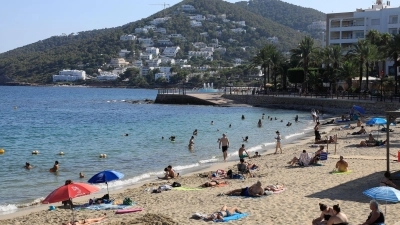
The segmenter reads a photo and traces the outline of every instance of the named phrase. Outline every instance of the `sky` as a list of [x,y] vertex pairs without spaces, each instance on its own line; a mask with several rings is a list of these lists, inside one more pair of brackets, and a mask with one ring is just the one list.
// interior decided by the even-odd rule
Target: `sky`
[[[0,10],[0,53],[4,52],[57,35],[74,33],[82,31],[120,26],[149,16],[163,9],[163,4],[170,4],[171,6],[180,2],[180,0],[118,0],[114,1],[104,0],[70,0],[66,1],[52,0],[2,0]],[[370,0],[283,0],[286,2],[293,4],[316,9],[325,13],[355,11],[356,8],[369,8],[376,1]],[[400,6],[400,0],[391,0],[391,6]],[[233,3],[239,0],[225,0]]]

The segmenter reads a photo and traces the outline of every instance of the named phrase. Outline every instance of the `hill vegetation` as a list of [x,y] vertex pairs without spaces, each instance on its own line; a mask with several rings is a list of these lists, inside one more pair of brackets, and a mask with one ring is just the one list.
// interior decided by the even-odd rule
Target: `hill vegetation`
[[[74,34],[54,36],[44,40],[0,54],[0,77],[8,77],[17,82],[46,83],[51,83],[51,75],[56,74],[63,69],[83,69],[90,75],[96,72],[99,68],[107,70],[104,66],[111,58],[116,57],[121,49],[127,49],[135,53],[130,60],[136,60],[139,52],[143,50],[142,46],[135,41],[119,41],[120,35],[134,33],[135,28],[142,27],[155,18],[167,16],[172,18],[165,23],[157,25],[166,29],[168,34],[178,33],[183,35],[187,40],[173,39],[174,45],[178,45],[182,49],[176,57],[187,58],[187,52],[194,49],[192,43],[197,42],[210,43],[211,39],[218,38],[220,45],[227,49],[225,54],[216,53],[213,58],[220,63],[232,64],[234,58],[241,58],[246,61],[251,59],[258,50],[268,42],[267,38],[274,36],[279,37],[279,42],[276,46],[279,51],[287,51],[297,45],[303,35],[289,27],[275,22],[271,19],[253,13],[239,4],[234,4],[218,0],[186,0],[180,3],[155,14],[147,18],[118,27],[114,28],[81,32]],[[182,4],[191,4],[197,9],[191,15],[201,14],[205,16],[210,14],[217,15],[226,14],[226,19],[233,21],[246,21],[246,26],[242,27],[237,24],[224,22],[219,18],[203,21],[203,27],[190,27],[189,14],[179,10]],[[150,32],[146,34],[142,34],[138,37],[159,39],[164,37],[158,33]],[[245,33],[235,33],[230,29],[241,28],[246,29]],[[293,15],[286,23],[295,23],[298,19]],[[199,34],[208,31],[208,38]],[[198,65],[206,62],[197,60]]]

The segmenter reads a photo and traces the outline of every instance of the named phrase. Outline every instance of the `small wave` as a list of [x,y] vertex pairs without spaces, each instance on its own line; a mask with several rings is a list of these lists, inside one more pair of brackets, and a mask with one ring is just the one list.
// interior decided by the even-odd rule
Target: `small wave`
[[198,167],[199,165],[199,163],[194,163],[196,164],[192,164],[183,166],[175,166],[174,169],[178,171],[181,170],[187,169],[195,167]]
[[210,159],[203,160],[199,160],[199,163],[202,164],[213,162],[218,161],[218,159],[214,156]]
[[12,204],[9,204],[5,205],[0,205],[0,212],[3,212],[14,211],[18,209],[17,205]]
[[297,136],[303,135],[305,133],[303,132],[299,133],[295,133],[290,135],[285,136],[285,139],[287,139]]

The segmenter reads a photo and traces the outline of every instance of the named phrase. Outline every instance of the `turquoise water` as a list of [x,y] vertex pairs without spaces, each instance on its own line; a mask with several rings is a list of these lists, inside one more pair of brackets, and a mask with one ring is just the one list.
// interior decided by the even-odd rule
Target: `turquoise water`
[[[309,113],[294,111],[248,107],[244,108],[235,107],[229,108],[205,106],[142,104],[132,104],[124,101],[129,100],[155,99],[157,90],[83,88],[63,87],[0,87],[0,111],[1,115],[0,126],[0,147],[6,151],[0,157],[1,175],[0,190],[0,212],[10,212],[20,205],[28,205],[39,201],[53,190],[64,184],[65,180],[71,179],[77,182],[85,182],[93,175],[101,170],[111,169],[124,173],[124,179],[109,184],[111,189],[133,184],[144,179],[155,179],[167,165],[171,165],[182,174],[189,169],[199,168],[222,160],[222,154],[217,141],[225,132],[232,143],[229,151],[232,160],[237,158],[237,151],[242,143],[242,137],[249,136],[249,141],[245,146],[251,151],[274,148],[275,131],[280,130],[284,139],[283,144],[311,127]],[[195,138],[195,148],[190,152],[187,146],[194,129],[198,129],[198,134]],[[55,160],[59,160],[60,168],[58,173],[49,173],[49,169],[53,166]],[[266,113],[263,127],[257,128],[257,122],[261,117],[262,113]],[[30,170],[23,169],[25,162],[29,162],[35,167]],[[167,138],[172,135],[176,135],[176,142],[172,143]],[[266,121],[268,115],[279,118],[278,120]],[[295,114],[299,115],[300,123],[294,124]],[[79,179],[78,172],[83,172],[87,178]],[[99,158],[99,154],[107,154],[107,159]],[[294,122],[291,127],[284,126],[289,121]],[[35,150],[39,151],[38,156],[30,153]],[[241,121],[241,115],[245,115],[246,119]],[[62,151],[64,156],[57,155]],[[130,136],[122,136],[126,133]]]

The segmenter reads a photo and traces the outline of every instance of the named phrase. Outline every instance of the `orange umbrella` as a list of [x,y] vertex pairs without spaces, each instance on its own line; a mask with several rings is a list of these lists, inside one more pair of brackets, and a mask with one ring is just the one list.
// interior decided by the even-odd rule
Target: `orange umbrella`
[[[46,204],[53,203],[68,200],[70,200],[77,197],[88,195],[95,192],[99,191],[100,189],[94,186],[88,184],[82,183],[73,183],[65,185],[64,185],[58,188],[48,195],[41,203]],[[73,219],[72,221],[74,221],[74,216],[73,211],[72,211]]]

